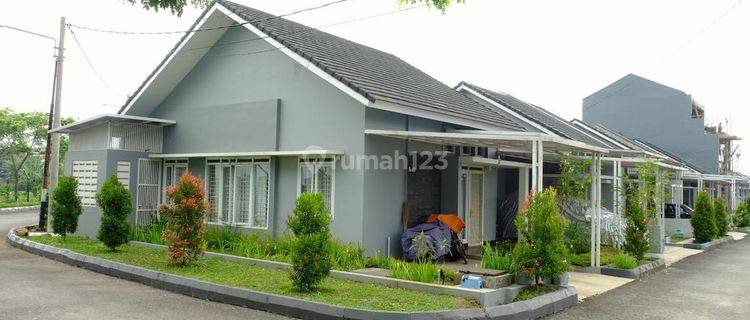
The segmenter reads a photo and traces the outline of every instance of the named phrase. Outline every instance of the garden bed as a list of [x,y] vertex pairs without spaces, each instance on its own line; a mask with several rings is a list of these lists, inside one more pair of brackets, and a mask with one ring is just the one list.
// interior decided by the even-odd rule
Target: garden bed
[[729,242],[733,242],[734,238],[728,235],[705,243],[693,243],[695,242],[684,243],[682,246],[689,249],[708,250],[712,249],[718,246]]
[[662,269],[666,267],[665,261],[662,259],[658,259],[651,261],[639,261],[639,266],[635,268],[629,269],[623,269],[617,268],[612,265],[608,265],[600,267],[600,273],[604,275],[633,279],[639,279],[643,276],[649,273]]
[[323,283],[322,290],[309,294],[301,294],[293,291],[285,271],[264,268],[220,259],[204,258],[195,266],[185,268],[170,266],[162,250],[125,245],[117,252],[109,252],[99,243],[83,238],[69,237],[64,240],[60,237],[37,236],[30,239],[50,244],[43,244],[21,238],[12,231],[7,236],[11,244],[27,251],[79,267],[199,298],[228,303],[308,319],[364,319],[379,318],[402,319],[427,318],[473,319],[501,319],[514,318],[533,319],[557,312],[577,303],[577,292],[571,286],[524,301],[499,306],[479,308],[469,300],[441,295],[428,294],[370,284],[363,284],[336,279],[328,279]]

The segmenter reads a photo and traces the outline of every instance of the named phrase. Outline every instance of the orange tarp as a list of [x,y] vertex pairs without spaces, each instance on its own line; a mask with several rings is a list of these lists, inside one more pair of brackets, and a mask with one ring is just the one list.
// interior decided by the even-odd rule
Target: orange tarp
[[456,215],[448,214],[432,214],[428,217],[427,222],[432,223],[436,221],[439,221],[448,228],[455,233],[458,234],[464,229],[465,225],[464,221]]

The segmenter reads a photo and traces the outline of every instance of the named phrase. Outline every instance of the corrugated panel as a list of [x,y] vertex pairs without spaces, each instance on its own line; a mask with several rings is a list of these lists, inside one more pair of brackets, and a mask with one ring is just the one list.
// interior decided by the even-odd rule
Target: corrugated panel
[[77,195],[81,200],[82,205],[91,207],[96,206],[96,202],[95,198],[98,186],[98,161],[84,161],[74,160],[72,163],[72,176],[77,179],[78,183]]

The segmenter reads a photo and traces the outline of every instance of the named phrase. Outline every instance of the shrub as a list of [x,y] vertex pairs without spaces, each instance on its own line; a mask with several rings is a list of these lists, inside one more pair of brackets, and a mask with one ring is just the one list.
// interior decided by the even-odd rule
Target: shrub
[[482,249],[482,268],[499,270],[503,270],[509,273],[514,273],[512,269],[512,257],[510,253],[502,250],[502,249],[485,244]]
[[103,212],[97,238],[111,251],[115,251],[118,246],[128,242],[130,227],[127,221],[127,217],[130,213],[132,209],[132,201],[130,193],[118,180],[116,175],[112,175],[106,180],[101,189],[96,195],[96,202],[101,208]]
[[206,231],[204,220],[207,215],[207,208],[205,200],[205,191],[203,187],[203,181],[186,171],[180,178],[179,182],[174,186],[167,187],[166,194],[169,202],[160,206],[159,210],[165,221],[165,228],[162,236],[169,247],[169,256],[172,263],[179,265],[188,265],[197,259],[205,250],[206,246],[204,238]]
[[68,234],[75,233],[78,225],[78,218],[82,212],[81,200],[77,196],[76,191],[78,186],[78,182],[75,178],[67,176],[60,176],[58,184],[54,191],[53,200],[51,208],[51,214],[53,217],[52,226],[54,231],[64,237]]
[[129,241],[135,241],[158,244],[164,244],[163,240],[162,235],[164,228],[164,224],[160,222],[153,224],[145,226],[135,226],[131,227],[129,238]]
[[623,269],[632,269],[637,267],[638,265],[637,259],[626,253],[620,253],[613,257],[612,263],[616,268]]
[[746,199],[740,203],[737,207],[733,215],[732,219],[732,223],[734,227],[743,228],[750,227],[750,199]]
[[711,241],[717,233],[716,223],[714,217],[712,203],[709,194],[705,191],[701,191],[698,195],[695,202],[696,206],[693,213],[690,221],[693,231],[695,242],[699,243],[703,243]]
[[575,221],[575,222],[569,223],[568,227],[565,230],[565,242],[567,246],[571,253],[576,254],[580,254],[590,252],[590,226],[588,223]]
[[624,251],[637,259],[642,259],[650,247],[649,240],[648,224],[651,219],[644,210],[642,205],[641,196],[639,192],[638,187],[627,175],[623,175],[624,187],[623,191],[626,196],[625,218],[626,222]]
[[541,278],[550,279],[555,278],[570,269],[569,255],[568,250],[564,242],[564,232],[567,223],[558,210],[556,199],[556,192],[554,188],[548,188],[544,192],[534,195],[530,195],[528,208],[521,211],[516,218],[515,223],[523,240],[515,247],[513,256],[515,260],[516,269],[528,277],[535,280],[535,284],[539,285]]
[[729,218],[726,209],[724,205],[724,200],[720,197],[715,199],[714,206],[714,216],[717,230],[716,237],[721,237],[727,234],[729,227]]
[[324,205],[324,197],[320,194],[311,194],[307,193],[299,196],[294,210],[287,223],[296,238],[292,260],[293,267],[290,276],[294,288],[301,292],[309,292],[315,290],[316,286],[328,275],[332,266],[329,223],[331,218]]

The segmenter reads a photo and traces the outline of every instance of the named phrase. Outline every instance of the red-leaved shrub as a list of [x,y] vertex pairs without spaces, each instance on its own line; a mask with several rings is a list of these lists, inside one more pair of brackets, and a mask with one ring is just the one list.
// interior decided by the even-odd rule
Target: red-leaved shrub
[[165,222],[165,228],[162,235],[165,241],[169,246],[169,256],[172,263],[180,265],[187,265],[196,260],[206,249],[204,238],[206,230],[204,222],[208,210],[205,200],[205,193],[203,180],[192,175],[187,171],[181,176],[177,185],[167,187],[166,192],[168,203],[160,206],[159,210]]

